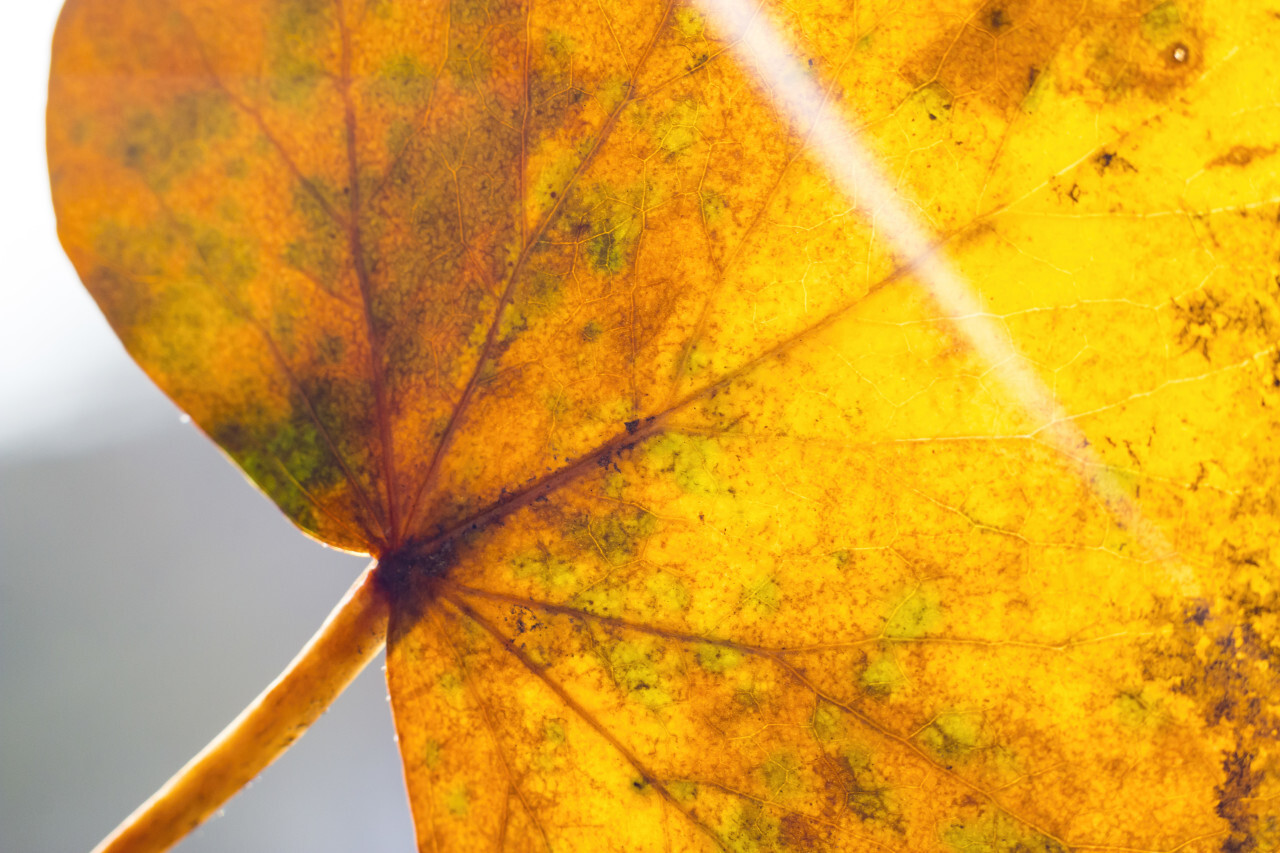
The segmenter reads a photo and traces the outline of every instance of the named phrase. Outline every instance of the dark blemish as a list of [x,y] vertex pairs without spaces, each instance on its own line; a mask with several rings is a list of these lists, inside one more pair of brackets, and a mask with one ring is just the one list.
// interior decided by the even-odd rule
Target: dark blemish
[[814,59],[810,58],[808,61],[808,64],[811,68],[814,64]]
[[390,648],[420,622],[427,605],[436,596],[436,578],[446,577],[456,562],[453,541],[446,541],[433,551],[425,553],[414,553],[412,542],[399,550],[380,556],[372,581],[383,590],[391,604],[392,614],[388,628],[387,643]]
[[988,23],[992,29],[997,30],[1007,27],[1010,23],[1003,9],[998,7],[990,11],[988,18]]
[[637,419],[627,421],[624,425],[629,435],[630,434],[635,434],[639,427],[640,421]]
[[1113,167],[1125,172],[1132,172],[1136,173],[1138,171],[1134,165],[1116,152],[1106,151],[1104,150],[1092,160],[1099,174],[1103,174],[1109,169]]
[[1273,146],[1268,148],[1260,146],[1235,145],[1226,152],[1206,164],[1206,168],[1212,168],[1222,166],[1233,166],[1242,167],[1246,166],[1256,158],[1269,156],[1275,153],[1277,147]]
[[1082,193],[1082,191],[1078,183],[1073,183],[1072,187],[1068,194],[1073,203],[1078,203]]
[[928,113],[928,116],[930,120],[937,120],[937,116],[933,113]]
[[558,197],[557,192],[553,191],[551,193],[550,191],[550,196],[552,199],[556,199]]
[[1264,772],[1252,768],[1257,755],[1245,749],[1237,742],[1236,748],[1225,756],[1221,764],[1227,778],[1215,789],[1218,799],[1215,809],[1217,815],[1227,821],[1231,829],[1231,834],[1220,849],[1229,853],[1249,853],[1257,848],[1257,837],[1255,831],[1258,817],[1247,803],[1254,798],[1256,789],[1263,780]]
[[1027,86],[1028,90],[1033,88],[1041,72],[1039,68],[1035,66],[1031,66],[1028,70],[1028,81]]

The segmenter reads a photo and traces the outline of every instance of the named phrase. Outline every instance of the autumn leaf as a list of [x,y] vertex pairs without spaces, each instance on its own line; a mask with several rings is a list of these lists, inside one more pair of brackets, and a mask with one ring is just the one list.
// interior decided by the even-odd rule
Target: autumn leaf
[[56,35],[49,122],[50,165],[62,244],[134,358],[300,527],[323,541],[377,557],[375,594],[389,601],[388,679],[420,850],[1268,851],[1280,847],[1280,623],[1276,553],[1280,466],[1280,159],[1279,13],[1256,3],[1197,0],[821,2],[740,7],[647,0],[576,5],[529,2],[70,0]]

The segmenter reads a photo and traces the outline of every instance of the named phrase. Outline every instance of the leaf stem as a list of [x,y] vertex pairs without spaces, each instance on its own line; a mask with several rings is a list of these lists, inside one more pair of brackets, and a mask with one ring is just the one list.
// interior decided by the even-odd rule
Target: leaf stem
[[389,609],[387,597],[375,579],[376,562],[364,571],[314,635],[283,672],[215,738],[97,846],[92,853],[157,853],[168,849],[205,820],[300,737],[385,645]]

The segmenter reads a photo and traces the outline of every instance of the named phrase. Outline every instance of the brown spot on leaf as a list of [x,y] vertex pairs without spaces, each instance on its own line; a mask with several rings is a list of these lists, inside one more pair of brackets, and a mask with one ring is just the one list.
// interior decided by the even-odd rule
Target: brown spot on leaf
[[1235,145],[1222,154],[1207,163],[1205,169],[1226,166],[1245,167],[1257,158],[1269,157],[1276,152],[1277,146],[1266,147],[1260,146]]

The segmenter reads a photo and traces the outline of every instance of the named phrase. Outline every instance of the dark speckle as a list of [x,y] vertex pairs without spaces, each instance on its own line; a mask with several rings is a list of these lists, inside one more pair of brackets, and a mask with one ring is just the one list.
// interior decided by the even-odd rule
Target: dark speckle
[[640,421],[637,419],[627,421],[624,425],[628,434],[634,434],[638,430]]
[[1118,169],[1122,172],[1138,172],[1137,168],[1130,162],[1116,152],[1104,150],[1091,160],[1100,174],[1104,174],[1110,169]]

